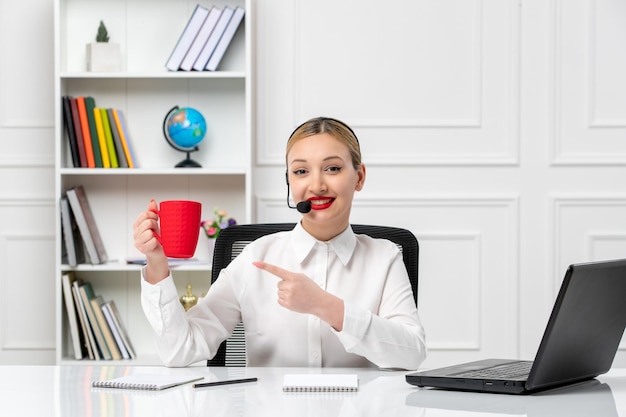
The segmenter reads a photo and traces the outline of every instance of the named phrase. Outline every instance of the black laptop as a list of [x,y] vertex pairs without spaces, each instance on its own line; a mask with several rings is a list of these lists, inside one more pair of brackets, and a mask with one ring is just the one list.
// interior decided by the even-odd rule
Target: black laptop
[[406,374],[406,382],[421,387],[431,387],[456,390],[517,394],[531,393],[591,379],[610,370],[626,325],[626,259],[570,265],[567,270],[534,361],[490,359],[466,363],[448,367]]

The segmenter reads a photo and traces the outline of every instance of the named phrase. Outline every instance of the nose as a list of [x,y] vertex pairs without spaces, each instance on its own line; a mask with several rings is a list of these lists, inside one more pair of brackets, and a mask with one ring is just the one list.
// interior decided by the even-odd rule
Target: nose
[[322,172],[317,172],[311,175],[311,180],[310,189],[313,194],[320,195],[327,191],[327,187],[325,181],[324,176]]

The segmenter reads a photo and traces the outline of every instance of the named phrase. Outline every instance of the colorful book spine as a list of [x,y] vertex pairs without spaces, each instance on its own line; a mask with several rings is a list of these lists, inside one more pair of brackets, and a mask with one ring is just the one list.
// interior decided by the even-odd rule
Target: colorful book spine
[[118,168],[119,165],[116,153],[115,146],[113,138],[111,131],[111,127],[110,122],[108,116],[107,109],[101,108],[100,110],[103,126],[104,133],[106,138],[107,148],[112,169],[113,168]]
[[125,156],[123,146],[117,129],[113,112],[113,109],[109,108],[107,111],[111,132],[117,155],[118,164],[120,168],[129,168],[128,163]]
[[78,316],[83,334],[88,357],[91,359],[100,360],[101,356],[98,349],[93,332],[90,326],[87,315],[80,292],[80,288],[83,284],[82,279],[76,278],[74,282],[72,282],[72,291],[76,305]]
[[108,152],[107,145],[100,108],[95,107],[93,111],[94,118],[95,122],[99,146],[101,153],[103,168],[110,168],[111,165]]
[[120,138],[125,158],[127,162],[128,168],[135,168],[135,165],[133,155],[131,151],[130,143],[126,130],[122,124],[122,118],[121,111],[114,109],[112,111],[115,122],[115,125]]
[[79,290],[90,326],[94,334],[97,345],[98,346],[103,358],[107,360],[111,360],[112,356],[108,348],[102,332],[98,323],[91,301],[95,296],[92,286],[89,282],[85,282],[82,286],[79,287]]
[[76,140],[78,151],[80,163],[79,167],[88,167],[87,162],[84,145],[81,126],[80,125],[80,118],[78,110],[77,99],[75,98],[70,98],[70,105],[72,114],[72,118],[74,127],[74,132]]
[[71,156],[72,164],[73,167],[81,167],[80,158],[76,141],[76,138],[74,130],[74,124],[72,118],[72,112],[70,102],[70,96],[62,96],[63,109],[64,123],[68,139]]
[[105,248],[90,205],[86,195],[84,189],[80,184],[76,186],[67,190],[66,193],[70,206],[80,232],[81,237],[85,244],[91,263],[95,265],[104,263],[109,259]]
[[95,168],[103,168],[102,154],[100,148],[98,136],[94,117],[95,99],[90,96],[85,96],[85,103],[87,119],[90,135],[92,145],[95,164]]
[[101,295],[96,295],[90,299],[91,305],[95,316],[101,331],[108,350],[113,360],[118,360],[122,359],[122,356],[118,346],[115,340],[112,332],[102,310],[102,305],[104,301]]
[[80,123],[84,145],[85,152],[87,161],[87,167],[91,168],[95,168],[95,162],[92,143],[91,138],[87,116],[85,100],[85,96],[77,96],[77,106],[79,114],[80,119]]

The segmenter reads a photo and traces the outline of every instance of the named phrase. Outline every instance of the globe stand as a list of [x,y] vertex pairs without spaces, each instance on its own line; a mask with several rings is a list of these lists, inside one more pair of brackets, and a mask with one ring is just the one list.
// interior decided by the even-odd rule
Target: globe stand
[[[177,168],[200,168],[203,166],[190,158],[190,152],[192,151],[187,151],[186,154],[186,159],[183,160],[174,166]],[[197,147],[194,151],[199,149]]]

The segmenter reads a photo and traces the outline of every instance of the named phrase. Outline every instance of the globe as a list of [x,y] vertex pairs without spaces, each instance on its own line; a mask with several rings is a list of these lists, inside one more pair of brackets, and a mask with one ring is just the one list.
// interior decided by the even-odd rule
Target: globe
[[164,120],[163,131],[166,141],[176,150],[186,153],[186,158],[175,166],[178,167],[201,167],[201,165],[190,158],[190,153],[199,149],[198,146],[205,136],[206,132],[206,121],[202,114],[196,109],[189,107],[184,107],[174,106],[167,114]]

